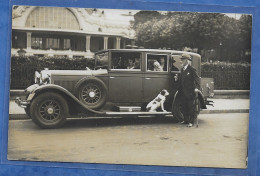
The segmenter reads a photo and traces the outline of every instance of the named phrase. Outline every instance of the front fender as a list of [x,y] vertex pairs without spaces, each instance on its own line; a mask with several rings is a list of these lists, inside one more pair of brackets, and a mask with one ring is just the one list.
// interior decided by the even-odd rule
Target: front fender
[[43,91],[53,91],[53,90],[57,92],[60,92],[65,94],[71,98],[77,103],[82,106],[82,107],[88,111],[93,112],[91,113],[101,114],[105,114],[105,112],[104,112],[93,110],[89,108],[83,103],[80,101],[71,93],[66,89],[60,86],[53,84],[45,84],[47,85],[42,85],[36,88],[33,92],[36,96],[37,95],[39,94]]

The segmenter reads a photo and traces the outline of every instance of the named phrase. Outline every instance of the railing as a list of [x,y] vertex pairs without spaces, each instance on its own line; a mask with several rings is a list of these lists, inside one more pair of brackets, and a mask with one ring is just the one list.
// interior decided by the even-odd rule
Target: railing
[[[249,90],[250,88],[250,74],[249,72],[231,71],[205,71],[201,73],[202,78],[203,77],[213,78],[214,80],[215,90]],[[25,65],[27,66],[16,66],[11,68],[11,74],[10,89],[23,89],[33,84],[34,80],[34,73],[37,69],[39,71],[43,69],[43,68],[35,66],[29,65]],[[60,69],[72,69],[70,68],[65,68],[62,65]]]
[[[34,79],[35,71],[40,71],[44,69],[43,67],[39,67],[30,65],[25,65],[27,66],[22,65],[24,66],[17,67],[19,66],[11,67],[10,84],[10,89],[23,89],[33,84],[34,84]],[[68,68],[64,68],[62,65],[60,69],[70,69]]]

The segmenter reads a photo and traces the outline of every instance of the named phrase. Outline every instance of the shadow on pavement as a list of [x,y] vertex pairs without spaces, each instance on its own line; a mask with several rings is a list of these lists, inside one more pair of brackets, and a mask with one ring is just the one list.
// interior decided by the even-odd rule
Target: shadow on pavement
[[[134,118],[127,117],[123,118],[108,118],[88,119],[71,119],[66,122],[61,128],[79,128],[84,127],[82,128],[89,127],[95,127],[93,128],[100,127],[108,127],[123,126],[138,125],[142,125],[161,124],[178,124],[177,120],[176,120],[171,117],[142,117]],[[199,120],[199,124],[203,124],[203,120]],[[185,124],[181,124],[184,125],[185,127]]]

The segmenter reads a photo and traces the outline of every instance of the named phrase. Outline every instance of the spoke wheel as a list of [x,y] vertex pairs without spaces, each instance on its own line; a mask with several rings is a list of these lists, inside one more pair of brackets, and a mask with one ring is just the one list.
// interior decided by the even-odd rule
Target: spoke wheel
[[65,122],[66,118],[68,115],[68,106],[66,100],[60,95],[56,93],[51,92],[49,93],[46,92],[36,97],[33,101],[31,105],[30,112],[32,115],[31,117],[34,122],[38,125],[43,128],[55,128],[59,127]]
[[81,94],[81,97],[87,105],[92,106],[96,104],[101,100],[102,96],[102,92],[100,88],[96,85],[92,83],[88,84],[84,86],[83,86]]
[[105,87],[102,82],[94,81],[90,82],[86,82],[81,85],[78,90],[78,94],[79,100],[89,107],[89,108],[97,110],[98,109],[102,108],[106,101],[106,97],[107,95]]
[[55,100],[54,99],[52,100],[47,100],[42,103],[39,107],[39,113],[41,116],[41,118],[47,121],[54,121],[60,118],[61,111],[61,107],[59,103]]

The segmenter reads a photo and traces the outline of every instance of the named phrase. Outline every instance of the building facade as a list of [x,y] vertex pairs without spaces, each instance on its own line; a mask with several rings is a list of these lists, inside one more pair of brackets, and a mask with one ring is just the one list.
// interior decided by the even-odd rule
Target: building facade
[[12,55],[19,55],[23,51],[25,55],[50,56],[64,56],[72,58],[75,57],[79,57],[92,58],[95,52],[99,50],[117,48],[115,49],[124,48],[132,43],[133,41],[134,34],[130,27],[130,21],[121,22],[116,19],[107,19],[105,11],[97,9],[71,8],[53,7],[43,7],[21,6],[14,6],[12,14]]

